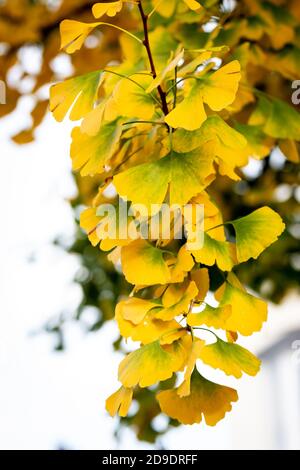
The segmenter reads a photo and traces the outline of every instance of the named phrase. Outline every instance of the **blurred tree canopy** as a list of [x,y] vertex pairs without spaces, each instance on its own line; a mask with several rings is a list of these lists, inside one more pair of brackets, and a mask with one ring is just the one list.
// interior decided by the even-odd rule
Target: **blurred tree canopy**
[[[2,1],[0,7],[0,79],[7,84],[7,104],[0,106],[0,117],[13,112],[22,96],[27,95],[33,98],[34,104],[31,114],[31,126],[11,137],[18,145],[33,142],[36,128],[41,124],[48,109],[48,88],[50,84],[68,76],[76,76],[120,61],[126,52],[123,33],[114,29],[106,29],[104,34],[96,31],[87,39],[83,48],[76,54],[68,56],[60,50],[59,23],[66,18],[92,22],[91,5],[96,2],[89,0],[10,0]],[[272,0],[263,2],[254,0],[206,0],[201,2],[205,8],[200,20],[188,12],[178,20],[173,10],[153,16],[153,28],[164,27],[179,41],[191,49],[202,49],[210,36],[214,46],[226,44],[231,48],[231,53],[242,63],[246,82],[255,89],[260,97],[271,95],[279,98],[292,105],[292,82],[300,77],[300,0]],[[263,205],[267,205],[275,209],[285,221],[287,229],[277,243],[268,248],[258,261],[250,261],[238,267],[237,274],[244,283],[262,296],[274,302],[281,302],[288,293],[299,286],[300,259],[299,242],[300,235],[299,186],[298,146],[283,135],[279,140],[267,134],[261,137],[258,149],[256,138],[252,153],[267,156],[262,160],[253,159],[245,170],[243,181],[235,182],[225,176],[213,183],[212,192],[228,221],[245,215]],[[92,306],[97,314],[94,324],[88,327],[90,331],[100,330],[105,322],[113,319],[115,306],[120,297],[129,292],[130,287],[101,250],[92,247],[79,227],[73,245],[68,249],[70,253],[78,255],[81,260],[81,268],[74,280],[82,286],[82,302],[71,316],[59,315],[47,323],[46,329],[57,336],[57,350],[64,348],[63,330],[65,322],[78,321],[84,325],[84,312]],[[152,398],[157,390],[141,389],[135,397],[140,406],[131,416],[121,419],[121,423],[133,427],[139,439],[154,442],[158,436],[177,424],[171,418],[163,431],[156,428],[155,419],[160,413],[160,409]],[[75,217],[79,208],[90,203],[98,190],[95,179],[74,176],[78,186],[78,197],[72,202]],[[133,29],[138,19],[129,5],[121,14],[109,20],[122,28]],[[251,113],[252,93],[245,90],[239,121],[246,121]],[[29,48],[39,55],[38,65],[33,71],[24,58]],[[61,60],[70,63],[66,73],[60,69]],[[115,343],[115,349],[122,349],[124,343],[120,340]],[[160,388],[167,388],[171,383],[165,383]],[[16,81],[12,78],[15,74],[20,78]]]

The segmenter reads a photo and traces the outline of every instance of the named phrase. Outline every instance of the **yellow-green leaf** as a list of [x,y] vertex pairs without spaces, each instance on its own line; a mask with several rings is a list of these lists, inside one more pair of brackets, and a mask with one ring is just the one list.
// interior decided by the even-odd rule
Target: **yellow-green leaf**
[[206,364],[214,368],[219,369],[226,373],[228,375],[232,375],[237,378],[241,377],[243,372],[254,377],[259,372],[261,361],[248,350],[234,343],[228,343],[218,338],[216,342],[212,344],[204,346],[200,352],[199,358]]
[[185,344],[181,339],[169,345],[163,346],[157,341],[146,345],[126,356],[121,363],[119,367],[119,379],[124,387],[130,388],[138,385],[141,387],[148,387],[160,381],[166,380],[172,376],[174,372],[181,370],[183,368],[187,355]]
[[101,76],[101,71],[96,72],[92,72],[81,76],[75,77],[60,83],[53,85],[50,89],[50,110],[57,121],[62,121],[71,107],[70,120],[78,120],[82,118],[92,110],[97,97]]
[[160,249],[153,246],[145,240],[140,239],[132,242],[127,246],[122,248],[121,258],[123,271],[127,281],[136,285],[145,285],[166,284],[170,279],[170,271],[164,259],[164,252]]
[[85,176],[103,172],[105,165],[113,155],[116,150],[122,131],[122,127],[119,121],[117,120],[112,122],[104,122],[100,128],[99,132],[94,136],[90,136],[81,132],[80,127],[75,127],[72,132],[71,157],[74,171],[81,169],[81,175]]
[[226,322],[226,329],[235,332],[237,332],[245,336],[249,336],[253,333],[261,330],[263,324],[267,319],[267,304],[262,300],[254,296],[250,295],[240,283],[234,274],[230,273],[228,276],[227,281],[216,291],[215,296],[220,303],[219,307],[231,306],[231,314]]
[[223,307],[217,307],[215,308],[207,304],[203,311],[196,313],[190,313],[187,317],[187,321],[188,325],[193,326],[198,326],[205,325],[209,327],[212,327],[216,329],[226,329],[226,323],[231,314],[231,306],[227,305]]
[[276,241],[283,231],[285,226],[281,218],[278,214],[268,207],[263,207],[246,216],[231,222],[235,229],[236,237],[237,258],[239,262],[243,262],[252,258],[256,259],[266,248]]
[[147,208],[153,204],[162,204],[164,200],[170,184],[170,204],[176,204],[183,205],[189,201],[193,196],[200,192],[205,186],[205,180],[213,171],[212,160],[213,162],[213,146],[210,142],[205,145],[191,152],[178,154],[179,153],[171,152],[165,157],[157,161],[140,165],[129,169],[122,173],[114,177],[114,183],[119,194],[136,204],[144,204]]

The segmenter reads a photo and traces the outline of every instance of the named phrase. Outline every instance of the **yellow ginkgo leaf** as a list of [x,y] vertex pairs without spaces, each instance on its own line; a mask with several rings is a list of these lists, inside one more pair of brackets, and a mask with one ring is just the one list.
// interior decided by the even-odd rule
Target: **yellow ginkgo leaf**
[[178,154],[173,152],[155,162],[147,163],[131,168],[124,172],[114,177],[114,183],[119,194],[124,196],[135,204],[142,204],[150,208],[152,204],[162,204],[164,200],[170,184],[170,205],[176,204],[183,205],[189,201],[193,196],[201,191],[205,185],[205,180],[213,171],[212,160],[213,162],[213,145],[207,143],[206,145],[191,152]]
[[259,359],[246,349],[234,343],[228,343],[218,338],[216,342],[212,344],[204,346],[200,352],[200,359],[206,364],[214,368],[219,369],[226,373],[228,375],[232,375],[237,378],[241,377],[243,372],[254,377],[259,371],[261,362]]
[[231,222],[234,227],[236,235],[237,258],[240,263],[248,260],[252,258],[256,259],[267,247],[274,243],[285,229],[285,225],[278,214],[268,207],[263,207],[246,216]]
[[219,307],[231,306],[231,314],[226,322],[226,330],[237,332],[245,336],[249,336],[253,333],[261,330],[263,324],[267,319],[267,304],[262,300],[247,293],[245,289],[240,283],[234,274],[230,273],[227,278],[227,282],[225,283],[216,291],[215,296],[220,303]]
[[203,89],[202,93],[204,102],[208,104],[211,109],[215,111],[220,111],[233,103],[236,95],[241,77],[241,68],[240,63],[236,60],[235,60],[225,65],[208,77],[203,77]]
[[198,129],[206,119],[207,115],[203,103],[206,103],[213,111],[219,111],[227,107],[234,101],[238,88],[239,83],[241,76],[239,62],[235,60],[224,66],[217,71],[210,75],[198,78],[190,90],[186,98],[180,103],[166,116],[165,120],[168,125],[174,128],[180,127],[192,131]]
[[238,397],[237,393],[234,389],[216,384],[202,377],[195,368],[191,380],[190,395],[182,397],[179,396],[176,389],[163,391],[158,393],[157,397],[161,410],[170,417],[179,421],[183,424],[189,424],[200,423],[204,417],[207,425],[212,426],[216,425],[225,416],[226,412],[231,411],[232,407],[231,403],[237,401]]
[[203,97],[201,93],[202,88],[200,83],[196,82],[192,87],[187,97],[180,103],[166,116],[165,121],[170,127],[175,128],[183,128],[192,131],[200,128],[204,121],[206,120],[207,116],[203,103]]
[[145,240],[140,239],[132,242],[127,246],[122,248],[121,257],[123,271],[127,281],[132,284],[141,285],[145,285],[166,284],[170,279],[170,271],[164,259],[164,252],[160,249],[153,246]]
[[114,0],[116,1],[101,3],[97,3],[93,5],[92,10],[93,14],[95,18],[99,18],[105,15],[112,17],[114,16],[121,11],[123,4],[123,0]]
[[117,413],[121,417],[126,417],[128,413],[132,400],[133,394],[133,390],[130,388],[126,388],[121,386],[117,391],[107,398],[106,403],[106,409],[110,415],[110,416],[114,417]]
[[180,248],[178,253],[177,258],[168,260],[168,264],[170,269],[171,275],[171,282],[183,282],[188,272],[190,272],[194,265],[194,260],[192,255],[187,249],[185,245]]
[[196,11],[202,9],[202,8],[201,4],[198,1],[194,0],[183,0],[186,5],[192,10]]
[[154,308],[157,307],[157,303],[147,300],[134,297],[131,297],[126,300],[119,303],[117,307],[120,313],[124,319],[129,321],[136,325],[142,322],[149,311]]
[[145,91],[152,81],[152,78],[146,75],[138,74],[130,75],[130,80],[125,78],[120,80],[115,87],[113,94],[114,100],[118,108],[121,115],[131,118],[135,118],[143,120],[149,120],[152,118],[155,111],[155,102],[152,96]]
[[187,321],[188,325],[193,326],[198,326],[205,325],[209,327],[212,327],[216,329],[226,329],[226,323],[231,314],[231,306],[227,305],[223,307],[217,307],[215,308],[209,305],[206,305],[203,311],[196,313],[190,313],[187,317]]
[[191,302],[198,294],[198,290],[196,285],[193,281],[188,284],[187,288],[183,291],[181,296],[179,300],[176,299],[174,304],[169,302],[170,292],[176,289],[176,286],[169,286],[167,290],[162,299],[163,305],[162,307],[155,310],[155,317],[162,320],[167,321],[172,319],[181,314],[188,313]]
[[144,317],[141,322],[137,324],[125,319],[121,301],[121,303],[117,304],[115,317],[119,328],[120,334],[125,338],[130,338],[134,341],[140,342],[143,344],[148,344],[158,340],[162,344],[170,344],[177,340],[186,334],[186,330],[182,328],[180,324],[174,320],[166,321],[159,320],[155,318],[155,310],[150,310]]
[[119,367],[119,379],[123,386],[129,388],[138,385],[141,387],[148,387],[160,381],[166,380],[172,376],[174,372],[181,370],[184,366],[187,356],[186,342],[183,339],[176,341],[170,345],[163,346],[157,341],[146,345],[126,356],[121,363]]
[[210,266],[214,265],[216,263],[219,268],[223,271],[230,271],[234,265],[236,261],[235,248],[234,244],[226,241],[221,241],[213,239],[208,233],[204,233],[204,245],[202,249],[198,250],[192,252],[197,262]]
[[65,49],[67,53],[72,54],[81,48],[89,34],[98,26],[102,23],[84,23],[79,21],[71,20],[64,20],[60,23],[61,45],[61,49]]
[[53,85],[50,89],[50,110],[57,121],[62,121],[71,107],[70,120],[79,120],[89,113],[93,108],[95,101],[96,101],[101,78],[101,71],[93,72],[81,76],[75,77],[60,83]]
[[196,338],[192,343],[188,358],[183,381],[177,390],[177,394],[181,397],[184,397],[190,395],[191,377],[195,367],[197,359],[199,359],[202,350],[205,345],[205,342]]
[[209,290],[210,281],[209,276],[208,269],[206,268],[202,268],[191,272],[191,278],[195,283],[197,287],[198,291],[196,298],[197,301],[203,301],[205,298]]
[[122,124],[117,120],[112,122],[104,122],[100,128],[99,132],[93,137],[83,133],[79,127],[75,127],[72,132],[71,156],[74,171],[81,169],[81,176],[93,175],[104,171],[104,166],[113,155],[117,148],[118,143],[120,139],[122,131]]

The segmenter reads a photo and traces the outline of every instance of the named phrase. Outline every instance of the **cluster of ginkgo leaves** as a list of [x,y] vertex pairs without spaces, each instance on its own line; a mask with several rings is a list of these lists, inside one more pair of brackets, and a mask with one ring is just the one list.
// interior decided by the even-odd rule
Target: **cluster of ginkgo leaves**
[[[93,205],[82,213],[81,226],[87,231],[91,244],[109,252],[109,259],[116,264],[120,263],[126,280],[134,286],[131,295],[118,303],[115,316],[122,337],[140,343],[140,347],[126,356],[119,367],[120,388],[107,399],[106,406],[111,415],[126,416],[136,389],[155,385],[178,373],[178,387],[158,392],[157,399],[163,413],[185,424],[199,423],[203,417],[208,425],[215,425],[239,398],[235,389],[210,381],[199,372],[201,362],[239,379],[243,373],[254,376],[260,369],[260,360],[237,343],[238,335],[247,336],[259,331],[267,318],[267,304],[247,291],[234,272],[234,267],[258,256],[282,234],[284,225],[280,217],[269,207],[263,207],[237,220],[225,220],[210,192],[210,187],[217,178],[225,176],[235,181],[241,180],[240,168],[247,164],[249,157],[264,158],[270,153],[265,138],[285,139],[281,125],[291,123],[287,132],[289,148],[293,148],[293,140],[299,140],[299,115],[284,102],[261,93],[257,96],[243,78],[242,58],[230,57],[228,45],[214,45],[212,36],[202,49],[187,48],[162,27],[152,27],[155,16],[185,15],[192,20],[205,18],[205,8],[196,0],[119,1],[95,3],[92,10],[96,20],[105,15],[113,17],[125,8],[136,8],[140,16],[140,28],[136,31],[124,31],[120,39],[124,55],[123,62],[56,84],[51,88],[50,107],[55,118],[61,122],[69,112],[70,119],[81,123],[72,132],[71,156],[74,170],[80,170],[81,176],[97,177],[100,183]],[[134,207],[168,204],[204,206],[204,245],[194,249],[189,249],[188,234],[182,240],[162,238],[159,229],[157,237],[144,239],[138,230],[133,238],[100,239],[98,229],[103,222],[101,207],[111,201],[118,208],[121,200],[127,202],[133,209],[126,223],[140,226],[146,217]],[[61,47],[70,55],[80,49],[89,35],[97,28],[120,28],[105,21],[86,23],[65,19],[61,24]],[[241,124],[235,118],[244,105],[254,100],[256,105],[246,124]],[[210,266],[215,266],[223,281],[211,297]]]

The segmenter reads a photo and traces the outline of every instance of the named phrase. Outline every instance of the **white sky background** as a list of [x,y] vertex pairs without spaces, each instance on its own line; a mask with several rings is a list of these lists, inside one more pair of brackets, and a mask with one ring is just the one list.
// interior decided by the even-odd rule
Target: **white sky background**
[[[71,282],[78,265],[77,259],[51,244],[58,235],[67,238],[71,237],[74,229],[72,213],[66,199],[74,195],[75,188],[72,178],[69,156],[69,124],[58,124],[49,116],[38,131],[35,143],[20,147],[10,141],[9,136],[25,126],[24,119],[30,101],[24,99],[16,113],[1,120],[0,134],[1,175],[0,194],[1,208],[0,327],[0,449],[55,449],[61,446],[72,449],[123,449],[150,448],[147,444],[138,442],[131,431],[125,432],[119,445],[113,437],[116,422],[107,416],[104,407],[105,398],[117,387],[117,367],[121,357],[112,351],[112,343],[117,335],[116,325],[112,322],[99,332],[86,335],[78,326],[69,326],[67,332],[67,351],[62,353],[52,352],[52,337],[45,334],[31,336],[32,332],[40,328],[50,317],[76,306],[80,298],[80,289]],[[259,379],[241,379],[242,390],[240,402],[234,406],[234,411],[215,428],[196,426],[176,429],[163,438],[160,444],[169,449],[216,449],[238,447],[233,434],[246,432],[250,447],[255,445],[255,437],[257,433],[257,420],[246,424],[239,421],[239,413],[248,406],[248,397],[263,393],[264,369]],[[295,300],[291,300],[283,310],[271,309],[270,321],[262,338],[271,339],[274,331],[281,331],[283,323],[287,329],[292,323],[282,313],[293,313],[294,326],[300,325]],[[222,374],[210,374],[210,378],[216,376],[222,384],[237,384]],[[257,335],[243,344],[251,346],[256,344]],[[265,419],[263,411],[257,413],[258,424]],[[163,427],[163,419],[157,423]]]

